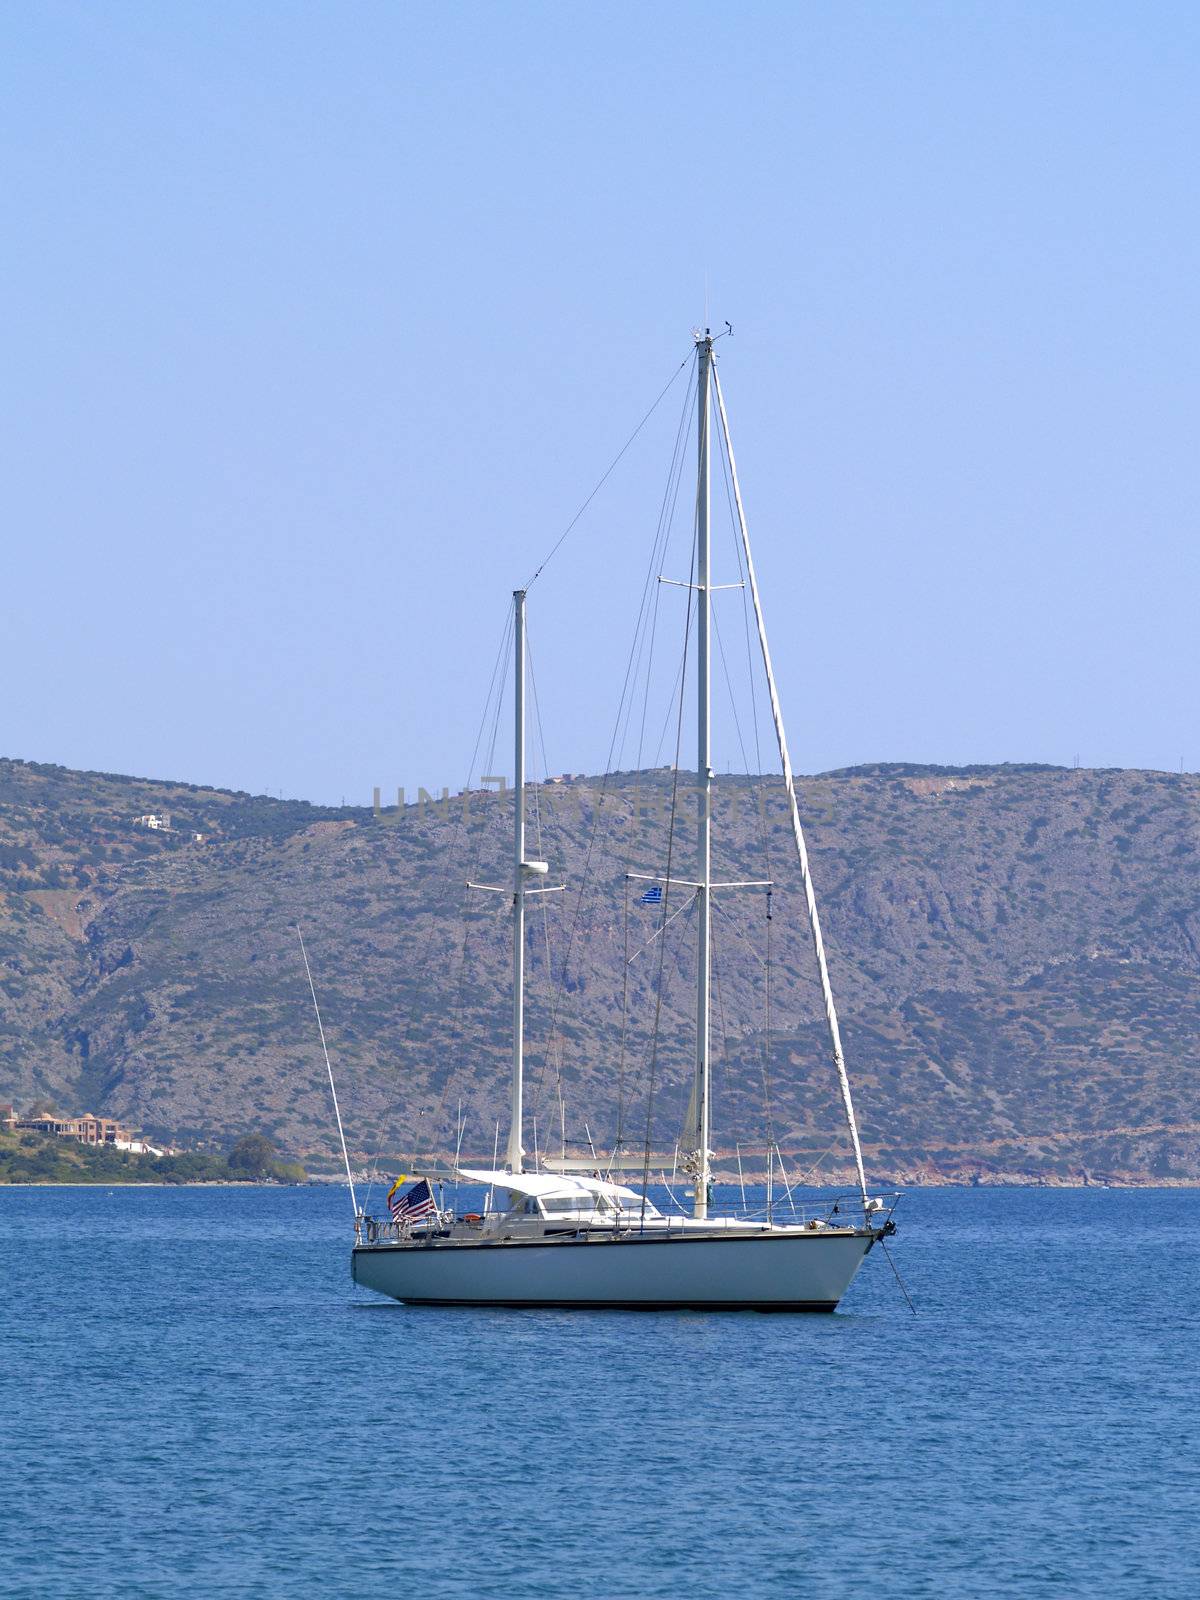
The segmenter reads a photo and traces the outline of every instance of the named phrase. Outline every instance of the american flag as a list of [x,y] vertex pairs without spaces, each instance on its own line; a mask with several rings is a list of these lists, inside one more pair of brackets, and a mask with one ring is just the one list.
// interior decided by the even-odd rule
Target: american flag
[[388,1193],[387,1201],[393,1221],[413,1222],[435,1213],[437,1209],[428,1180],[423,1178],[402,1196],[396,1192],[407,1179],[401,1175]]

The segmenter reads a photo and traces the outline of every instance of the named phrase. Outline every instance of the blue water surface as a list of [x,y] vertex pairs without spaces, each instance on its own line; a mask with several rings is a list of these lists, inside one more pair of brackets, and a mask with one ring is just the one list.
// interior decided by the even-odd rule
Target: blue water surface
[[125,1596],[686,1597],[1150,1596],[1157,1600],[1200,1594],[1196,1370],[1200,1193],[1193,1191],[921,1189],[904,1198],[893,1252],[921,1313],[911,1317],[882,1253],[873,1252],[836,1316],[409,1309],[369,1297],[349,1282],[349,1203],[343,1191],[319,1189],[0,1189],[0,1471],[3,1481],[0,1590],[5,1596]]

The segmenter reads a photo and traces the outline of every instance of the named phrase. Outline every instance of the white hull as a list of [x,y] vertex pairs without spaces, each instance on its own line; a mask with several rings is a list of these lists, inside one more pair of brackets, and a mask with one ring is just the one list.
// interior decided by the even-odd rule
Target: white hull
[[834,1311],[874,1240],[868,1231],[805,1231],[780,1229],[725,1237],[702,1236],[597,1238],[556,1242],[501,1242],[466,1245],[446,1243],[367,1244],[353,1250],[352,1273],[356,1283],[397,1300],[420,1304],[533,1307],[660,1309],[675,1308]]

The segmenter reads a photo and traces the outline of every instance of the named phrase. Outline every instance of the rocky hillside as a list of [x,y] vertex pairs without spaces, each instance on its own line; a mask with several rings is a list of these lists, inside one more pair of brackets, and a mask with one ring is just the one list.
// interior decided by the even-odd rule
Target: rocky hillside
[[[113,1114],[165,1137],[216,1140],[259,1129],[316,1167],[332,1154],[327,1087],[294,925],[304,927],[353,1144],[360,1153],[451,1145],[461,1102],[466,1148],[489,1158],[507,1087],[507,899],[464,889],[464,881],[504,882],[511,800],[478,793],[400,810],[332,810],[203,788],[0,761],[0,1098]],[[1200,779],[1159,772],[875,766],[802,780],[815,874],[866,1144],[880,1177],[1200,1179]],[[682,890],[673,892],[666,936],[624,872],[663,870],[673,774],[656,772],[544,785],[533,795],[552,883],[567,882],[530,921],[530,1108],[541,1145],[560,1141],[560,1085],[569,1143],[644,1142],[649,1101],[656,1146],[669,1149],[683,1115],[692,1042],[689,968],[695,933]],[[715,1126],[722,1151],[759,1149],[770,1128],[795,1170],[844,1171],[844,1153],[779,782],[724,777],[717,782],[720,875],[775,881],[769,909],[762,890],[728,891],[714,923],[717,964]],[[690,877],[693,803],[679,788],[674,872]],[[166,812],[171,830],[151,830],[135,819]]]

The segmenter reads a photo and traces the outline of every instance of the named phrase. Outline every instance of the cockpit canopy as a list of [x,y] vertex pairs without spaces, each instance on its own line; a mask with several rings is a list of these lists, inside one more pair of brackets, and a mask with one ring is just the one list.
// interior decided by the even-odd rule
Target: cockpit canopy
[[465,1180],[486,1184],[495,1190],[507,1191],[510,1197],[510,1213],[551,1218],[621,1220],[660,1216],[657,1208],[635,1190],[597,1178],[536,1173],[513,1174],[509,1172],[462,1169],[458,1175]]

